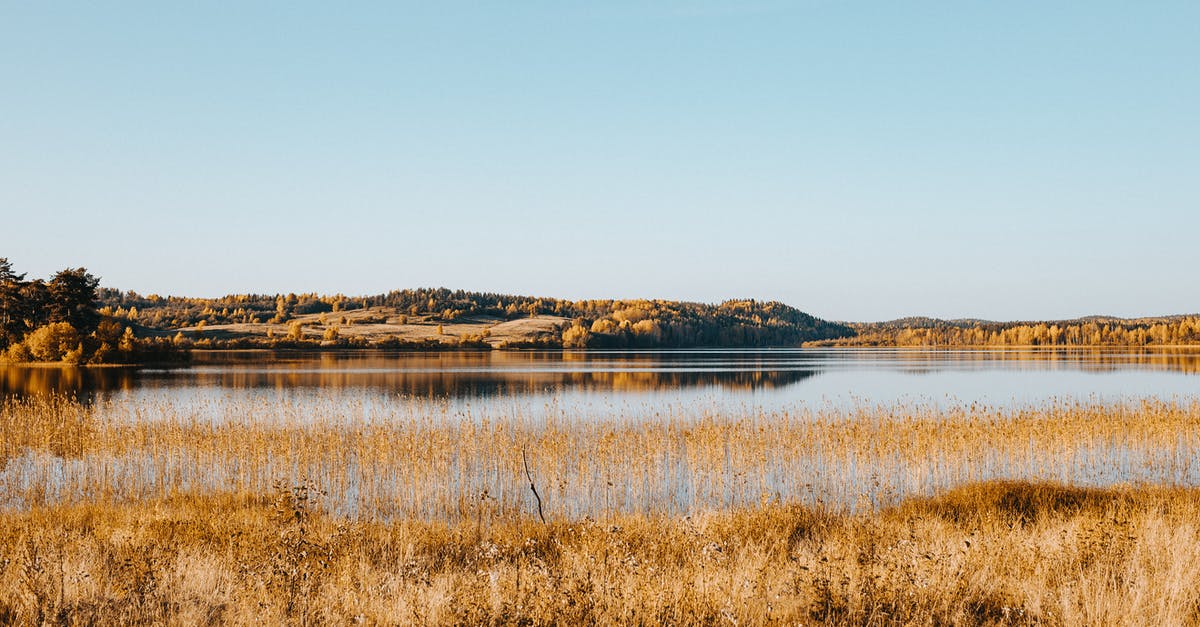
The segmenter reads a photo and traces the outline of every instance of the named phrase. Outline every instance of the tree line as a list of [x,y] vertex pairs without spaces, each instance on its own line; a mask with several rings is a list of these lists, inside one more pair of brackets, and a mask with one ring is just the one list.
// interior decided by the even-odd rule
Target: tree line
[[[530,347],[676,347],[701,346],[795,346],[805,341],[843,337],[853,332],[846,326],[821,320],[782,303],[739,299],[713,304],[657,300],[572,300],[420,287],[370,296],[299,294],[241,294],[212,299],[149,295],[113,290],[100,290],[101,313],[155,329],[167,330],[219,324],[260,323],[286,324],[297,316],[384,307],[431,322],[450,322],[480,315],[507,320],[545,315],[565,318],[571,322],[563,326],[558,337],[529,340]],[[278,337],[275,344],[296,343],[301,337]],[[481,338],[471,338],[470,346],[488,346]]]
[[[324,343],[350,347],[445,348],[439,341],[390,338],[373,342],[338,337],[336,328],[317,339],[305,334],[295,317],[384,306],[435,324],[480,316],[512,320],[524,317],[555,316],[565,319],[556,333],[524,340],[529,347],[601,348],[733,346],[750,347],[811,345],[826,346],[931,347],[940,346],[1154,346],[1200,344],[1200,316],[1132,319],[1094,318],[1069,321],[999,322],[913,318],[877,323],[838,323],[822,320],[782,303],[738,299],[712,304],[650,299],[628,300],[575,300],[434,288],[405,289],[369,296],[302,294],[235,294],[213,299],[150,295],[99,287],[99,279],[83,268],[67,268],[46,279],[27,280],[25,274],[15,272],[7,259],[0,257],[0,355],[10,361],[65,361],[78,363],[130,360],[174,353],[195,344],[177,329],[240,323],[290,324],[288,333],[262,340],[233,339],[224,343],[205,340],[205,346],[236,348],[263,345],[303,348]],[[458,346],[489,348],[486,334],[459,338]]]
[[26,273],[17,273],[8,258],[0,258],[0,358],[12,362],[42,361],[46,362],[95,363],[124,360],[170,350],[170,343],[138,338],[130,327],[120,321],[101,315],[97,307],[99,279],[82,267],[62,269],[47,280],[38,279],[26,280]]
[[576,303],[567,313],[574,316],[573,323],[561,333],[563,347],[671,347],[726,346],[746,347],[797,346],[806,341],[844,337],[853,332],[846,326],[821,320],[782,303],[750,300],[731,300],[715,305],[656,300],[643,301],[587,301]]
[[1175,317],[1129,319],[1101,318],[1066,321],[1016,322],[1004,323],[973,321],[943,321],[931,319],[908,319],[894,322],[852,324],[854,336],[821,341],[812,344],[826,346],[906,347],[971,346],[975,347],[1040,346],[1080,347],[1085,346],[1172,346],[1200,344],[1200,316],[1173,316]]

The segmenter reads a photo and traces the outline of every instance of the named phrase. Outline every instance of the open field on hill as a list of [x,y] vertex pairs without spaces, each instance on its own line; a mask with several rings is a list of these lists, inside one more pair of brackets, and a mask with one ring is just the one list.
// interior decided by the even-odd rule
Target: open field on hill
[[544,315],[510,320],[495,316],[481,315],[462,317],[451,320],[441,320],[428,316],[402,314],[393,307],[382,306],[332,313],[297,315],[285,323],[254,322],[192,326],[175,329],[192,338],[208,338],[215,341],[242,340],[262,341],[271,338],[287,338],[297,325],[304,340],[323,340],[330,329],[336,329],[338,339],[357,340],[374,344],[388,339],[405,343],[430,343],[434,345],[456,346],[465,343],[481,342],[494,348],[510,345],[536,344],[547,341],[558,342],[563,328],[570,325],[570,320],[559,316]]
[[360,347],[385,344],[400,348],[464,346],[497,348],[526,346],[578,348],[727,347],[799,346],[803,341],[843,337],[851,332],[847,326],[824,321],[783,303],[749,299],[727,300],[717,304],[654,299],[576,300],[420,287],[367,296],[300,294],[238,294],[216,298],[164,297],[102,288],[98,294],[100,316],[132,326],[138,335],[173,337],[179,346],[225,344],[224,348],[265,347],[299,343]]

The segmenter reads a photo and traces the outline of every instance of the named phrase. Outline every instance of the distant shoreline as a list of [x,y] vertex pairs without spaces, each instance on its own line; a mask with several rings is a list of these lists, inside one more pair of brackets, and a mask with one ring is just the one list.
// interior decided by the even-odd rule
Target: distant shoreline
[[225,354],[249,356],[255,354],[327,354],[384,353],[407,354],[430,353],[493,353],[549,352],[602,353],[733,350],[752,352],[766,352],[784,350],[886,351],[936,352],[949,351],[979,353],[1077,351],[1091,352],[1105,350],[1165,352],[1163,351],[1200,351],[1200,345],[1192,344],[1166,345],[1016,345],[994,346],[962,345],[912,346],[834,346],[806,344],[802,346],[780,346],[758,347],[734,346],[653,347],[608,348],[516,347],[510,348],[488,347],[466,347],[450,345],[423,347],[385,347],[363,346],[210,348],[193,348],[179,352],[184,359],[173,361],[157,361],[118,363],[95,363],[75,364],[60,362],[16,362],[0,360],[0,366],[31,369],[131,369],[161,366],[185,366],[194,364],[192,356]]

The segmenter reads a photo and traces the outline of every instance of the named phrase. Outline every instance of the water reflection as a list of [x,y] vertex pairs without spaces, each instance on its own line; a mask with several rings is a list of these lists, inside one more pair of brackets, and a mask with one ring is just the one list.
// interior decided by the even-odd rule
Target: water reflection
[[[549,478],[543,496],[555,515],[579,517],[606,510],[675,512],[745,505],[766,496],[845,506],[878,506],[900,497],[990,478],[1050,478],[1092,486],[1128,480],[1200,485],[1196,417],[1200,409],[1200,350],[962,350],[820,349],[816,350],[383,353],[199,353],[191,366],[170,368],[106,369],[0,367],[0,393],[21,398],[0,404],[0,461],[0,508],[110,494],[143,499],[179,490],[268,492],[280,477],[292,483],[317,476],[340,514],[449,518],[483,492],[521,511],[530,511],[522,454],[527,444],[537,474]],[[73,393],[80,403],[51,394]],[[1171,404],[1129,402],[1157,398]],[[1021,415],[1020,405],[1041,408]]]
[[0,393],[22,396],[57,393],[101,393],[139,388],[212,387],[235,389],[358,388],[422,398],[480,398],[542,393],[548,390],[575,390],[584,392],[643,391],[716,386],[734,391],[790,386],[820,372],[812,363],[783,363],[752,354],[737,354],[719,360],[710,354],[606,353],[602,355],[566,352],[321,353],[311,354],[262,351],[230,352],[200,352],[189,367],[125,369],[107,368],[0,367]]
[[139,374],[135,368],[116,367],[84,368],[44,366],[0,366],[0,396],[67,395],[87,399],[98,393],[131,390],[139,384]]
[[1181,404],[1152,401],[1096,405],[1066,399],[1023,411],[976,405],[951,407],[917,406],[840,410],[735,413],[704,404],[664,405],[659,413],[630,415],[626,420],[593,421],[567,408],[551,409],[548,421],[516,410],[495,421],[479,421],[448,403],[398,399],[369,408],[356,404],[335,391],[325,403],[221,401],[217,416],[204,415],[199,403],[172,405],[100,402],[85,406],[61,397],[0,401],[0,423],[9,429],[0,440],[0,511],[100,498],[142,500],[189,492],[269,495],[280,480],[287,485],[314,482],[326,494],[321,501],[339,515],[387,519],[396,517],[451,521],[475,517],[482,502],[516,516],[533,508],[525,467],[533,466],[548,515],[577,519],[612,512],[660,512],[673,515],[750,506],[768,499],[853,510],[887,506],[912,495],[929,495],[960,484],[995,479],[1053,480],[1080,486],[1137,483],[1200,486],[1199,401]]
[[[203,389],[278,391],[316,389],[425,398],[478,399],[545,397],[548,393],[597,398],[705,389],[726,395],[799,401],[849,394],[860,399],[886,401],[906,392],[937,396],[950,393],[963,401],[989,395],[1001,398],[1020,390],[1044,390],[1049,395],[1107,392],[1167,396],[1192,392],[1195,379],[1178,376],[1200,373],[1200,350],[1183,348],[1143,350],[1016,349],[994,350],[854,349],[602,351],[440,352],[435,353],[232,351],[198,352],[189,366],[166,368],[72,368],[0,366],[0,394],[22,396],[67,393],[84,400],[121,394]],[[1084,377],[1088,374],[1111,374],[1102,382]]]

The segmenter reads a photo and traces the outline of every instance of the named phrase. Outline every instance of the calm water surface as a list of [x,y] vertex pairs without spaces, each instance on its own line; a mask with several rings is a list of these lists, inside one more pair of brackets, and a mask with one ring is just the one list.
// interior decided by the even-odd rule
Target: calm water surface
[[[910,405],[922,410],[979,403],[997,408],[1046,405],[1050,401],[1136,405],[1147,398],[1189,405],[1200,398],[1200,350],[901,350],[798,349],[785,350],[596,351],[393,353],[201,352],[188,367],[125,369],[0,368],[0,395],[70,394],[93,406],[95,417],[123,421],[179,420],[184,427],[194,423],[360,425],[462,425],[485,419],[501,428],[465,447],[400,448],[406,457],[370,455],[340,444],[322,452],[211,449],[202,439],[159,447],[152,442],[117,455],[65,448],[19,450],[0,462],[0,509],[92,498],[101,479],[105,490],[121,498],[144,499],[178,490],[265,492],[281,479],[291,485],[314,478],[328,493],[327,504],[341,515],[453,519],[483,494],[506,506],[532,512],[521,446],[503,439],[507,427],[535,441],[542,425],[574,439],[570,450],[554,450],[552,441],[530,449],[549,512],[557,516],[596,516],[608,510],[680,512],[751,505],[764,496],[820,505],[878,507],[913,494],[929,494],[963,482],[1006,477],[1056,480],[1086,485],[1138,482],[1200,485],[1200,434],[1186,421],[1170,423],[1180,432],[1145,436],[1131,443],[1121,436],[1099,437],[1085,429],[1061,441],[1013,446],[962,450],[932,437],[876,454],[855,449],[863,442],[822,439],[822,432],[777,446],[751,438],[706,447],[663,425],[709,416],[784,424],[815,414],[855,417],[863,406]],[[623,446],[643,447],[611,457],[604,431],[620,424],[637,426]]]
[[189,367],[125,369],[0,368],[0,393],[23,395],[55,392],[76,394],[83,400],[207,405],[229,401],[304,403],[308,400],[385,403],[402,397],[437,401],[482,415],[543,412],[547,407],[601,417],[608,413],[653,412],[672,407],[703,405],[725,410],[781,410],[804,406],[815,408],[854,404],[933,403],[983,403],[1000,406],[1034,405],[1052,398],[1109,401],[1140,398],[1187,399],[1200,395],[1200,349],[1132,350],[932,350],[910,349],[782,349],[764,350],[557,351],[404,353],[372,352],[319,353],[201,352]]

